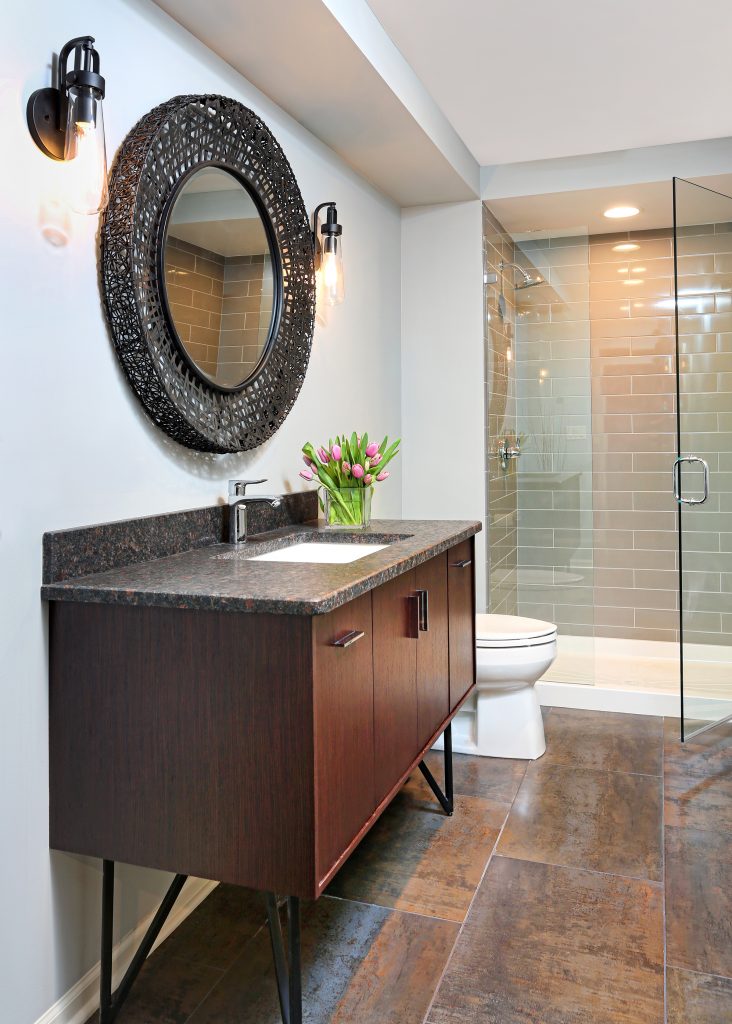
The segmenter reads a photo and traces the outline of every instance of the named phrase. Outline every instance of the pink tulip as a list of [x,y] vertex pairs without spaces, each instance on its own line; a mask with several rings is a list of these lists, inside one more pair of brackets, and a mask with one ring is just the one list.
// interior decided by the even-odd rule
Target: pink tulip
[[362,466],[358,463],[353,465],[352,471],[354,478],[359,479],[364,476],[364,470]]
[[313,473],[310,469],[307,469],[300,471],[299,476],[307,481],[311,481],[315,478]]
[[378,443],[372,442],[366,447],[365,452],[366,456],[370,458],[374,456],[378,451]]
[[342,469],[345,475],[347,476],[351,473],[351,468],[350,464],[346,461],[345,460],[342,464]]
[[318,457],[323,465],[326,465],[330,461],[330,457],[327,451],[323,447],[319,447],[317,450]]
[[386,480],[390,475],[389,471],[384,470],[376,476],[376,480],[380,482]]
[[309,468],[313,465],[313,461],[311,459],[308,455],[303,455],[303,460],[307,467]]
[[370,486],[372,482],[372,478],[373,479],[371,474],[366,474],[363,479],[364,479],[364,483],[366,486]]
[[381,453],[377,451],[370,459],[370,464],[372,467],[376,466],[380,462],[383,457]]
[[331,450],[332,456],[334,460],[339,461],[342,455],[342,450],[340,445],[334,444]]

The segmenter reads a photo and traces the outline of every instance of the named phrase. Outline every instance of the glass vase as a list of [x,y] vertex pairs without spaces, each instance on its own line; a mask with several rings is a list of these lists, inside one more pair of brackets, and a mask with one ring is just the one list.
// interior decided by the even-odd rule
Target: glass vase
[[371,517],[371,506],[373,487],[365,487],[353,486],[331,490],[325,487],[320,487],[320,504],[325,516],[325,528],[336,530],[349,530],[364,529],[369,525]]

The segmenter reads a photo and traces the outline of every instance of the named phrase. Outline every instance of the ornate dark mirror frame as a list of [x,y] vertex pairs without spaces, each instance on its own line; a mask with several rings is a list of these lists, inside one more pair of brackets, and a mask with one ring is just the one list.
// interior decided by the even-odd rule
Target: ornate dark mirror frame
[[[308,216],[292,169],[274,136],[255,113],[233,99],[219,96],[179,96],[152,110],[135,126],[124,141],[111,174],[109,204],[104,215],[101,232],[101,281],[104,305],[117,355],[135,392],[153,421],[179,443],[202,452],[226,453],[248,450],[263,444],[279,428],[293,406],[303,383],[311,350],[315,311],[314,252]],[[214,165],[234,175],[249,190],[263,219],[273,253],[276,307],[269,344],[253,375],[236,389],[222,389],[198,372],[180,343],[168,310],[163,271],[163,253],[168,216],[181,187],[197,169]]]

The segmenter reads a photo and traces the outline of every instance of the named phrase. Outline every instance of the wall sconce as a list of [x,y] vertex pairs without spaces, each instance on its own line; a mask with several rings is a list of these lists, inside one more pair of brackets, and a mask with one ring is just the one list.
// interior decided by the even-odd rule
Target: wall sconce
[[[335,202],[327,202],[319,205],[313,214],[313,237],[315,248],[316,296],[330,306],[336,306],[344,301],[344,282],[342,258],[342,227],[337,221],[337,211]],[[318,231],[320,211],[327,208],[326,216]]]
[[[96,214],[106,207],[108,199],[106,153],[103,119],[102,102],[105,93],[105,80],[99,73],[99,55],[93,45],[94,37],[86,36],[70,40],[60,51],[55,86],[39,89],[30,96],[27,107],[27,120],[30,133],[37,146],[44,154],[57,161],[73,161],[68,200],[72,208],[79,213]],[[69,57],[73,54],[73,68],[68,70]]]

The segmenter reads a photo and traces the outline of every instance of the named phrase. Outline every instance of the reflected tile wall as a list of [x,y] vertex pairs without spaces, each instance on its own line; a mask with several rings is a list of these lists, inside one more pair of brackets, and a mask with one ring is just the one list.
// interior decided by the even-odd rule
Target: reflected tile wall
[[[514,242],[484,204],[483,216],[484,280],[494,274],[498,276],[498,284],[484,284],[484,335],[486,414],[486,481],[488,500],[488,584],[487,607],[491,612],[499,614],[518,614],[516,578],[517,556],[517,493],[515,460],[504,470],[495,453],[500,439],[516,437],[516,388],[514,350],[515,308],[511,272],[499,269],[501,261],[513,261]],[[505,302],[499,303],[502,294]]]

